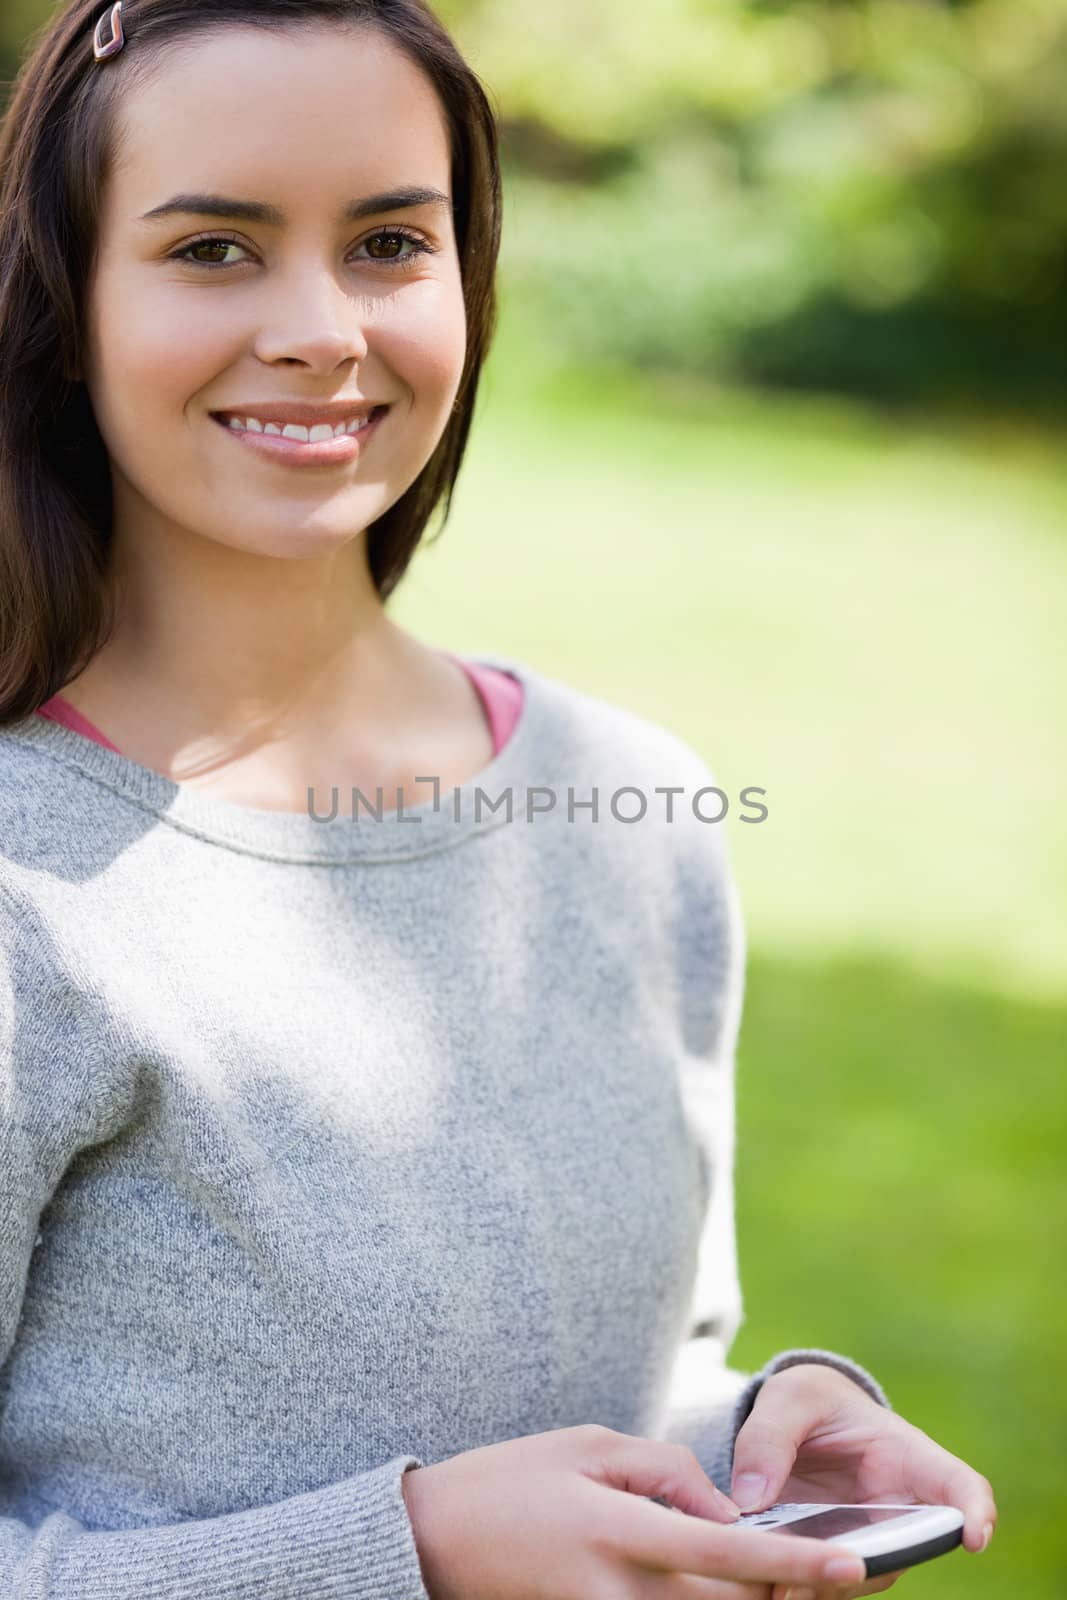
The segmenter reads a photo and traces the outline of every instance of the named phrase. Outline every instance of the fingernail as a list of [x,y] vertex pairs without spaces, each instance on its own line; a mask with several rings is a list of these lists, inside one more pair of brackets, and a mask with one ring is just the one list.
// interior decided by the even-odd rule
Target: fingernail
[[833,1581],[852,1583],[863,1583],[866,1578],[866,1569],[865,1564],[843,1558],[839,1558],[829,1562],[823,1571],[823,1576]]
[[983,1553],[989,1544],[993,1534],[993,1523],[986,1523],[983,1528],[983,1536],[981,1545],[978,1553]]
[[732,1487],[731,1497],[742,1512],[756,1509],[765,1495],[768,1485],[768,1480],[759,1474],[745,1473],[740,1475]]
[[818,1600],[817,1591],[806,1586],[801,1588],[793,1587],[786,1591],[783,1600]]
[[732,1499],[731,1499],[720,1490],[716,1489],[717,1498],[720,1505],[732,1520],[736,1520],[740,1514],[739,1509]]

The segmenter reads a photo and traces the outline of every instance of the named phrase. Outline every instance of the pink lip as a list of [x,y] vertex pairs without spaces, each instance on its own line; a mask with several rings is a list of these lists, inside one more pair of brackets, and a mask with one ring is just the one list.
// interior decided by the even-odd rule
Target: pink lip
[[293,466],[316,466],[340,464],[358,458],[388,411],[389,407],[377,407],[373,413],[370,423],[359,432],[312,443],[280,436],[234,429],[224,420],[216,416],[211,418],[236,442],[286,465]]

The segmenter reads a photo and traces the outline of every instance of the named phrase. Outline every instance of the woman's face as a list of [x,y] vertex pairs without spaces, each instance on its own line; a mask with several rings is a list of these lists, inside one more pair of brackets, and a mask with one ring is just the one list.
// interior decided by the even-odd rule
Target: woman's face
[[[410,59],[375,31],[302,28],[277,33],[236,27],[191,41],[163,59],[150,79],[120,99],[120,148],[105,196],[90,296],[85,382],[113,465],[116,539],[179,531],[245,552],[282,557],[325,555],[352,539],[399,499],[430,458],[448,422],[464,365],[466,322],[450,205],[427,199],[411,207],[381,201],[356,220],[343,214],[356,203],[413,187],[451,197],[448,125],[432,84]],[[215,410],[255,413],[273,402],[338,402],[388,404],[388,412],[352,459],[295,467],[255,448],[212,418]],[[180,196],[209,195],[276,208],[271,221],[186,211],[145,219],[145,214]]]

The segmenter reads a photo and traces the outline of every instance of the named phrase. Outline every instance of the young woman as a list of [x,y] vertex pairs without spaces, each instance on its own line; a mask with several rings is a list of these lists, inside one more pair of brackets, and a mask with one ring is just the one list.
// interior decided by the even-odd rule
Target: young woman
[[815,1542],[730,1530],[742,1474],[768,1479],[752,1499],[926,1499],[963,1507],[969,1551],[997,1516],[988,1482],[897,1415],[870,1374],[833,1351],[785,1350],[751,1378],[723,1366],[741,1317],[732,1221],[733,1071],[744,942],[721,831],[707,822],[710,769],[669,731],[508,658],[459,659],[392,624],[384,605],[458,476],[493,322],[500,198],[495,121],[479,82],[420,0],[130,0],[104,9],[75,0],[40,32],[15,86],[0,153],[0,1597],[47,1593],[51,1600],[293,1600],[639,1596],[863,1595],[889,1587]]

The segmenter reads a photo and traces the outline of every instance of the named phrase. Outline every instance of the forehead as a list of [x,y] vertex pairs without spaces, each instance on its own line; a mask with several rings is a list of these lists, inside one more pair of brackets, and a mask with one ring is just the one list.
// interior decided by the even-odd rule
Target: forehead
[[275,202],[290,216],[324,203],[336,210],[336,197],[387,189],[397,183],[434,185],[449,193],[450,158],[447,120],[433,84],[420,66],[378,31],[363,27],[266,29],[233,26],[167,48],[118,100],[118,135],[111,196],[127,221],[179,190],[217,190]]

